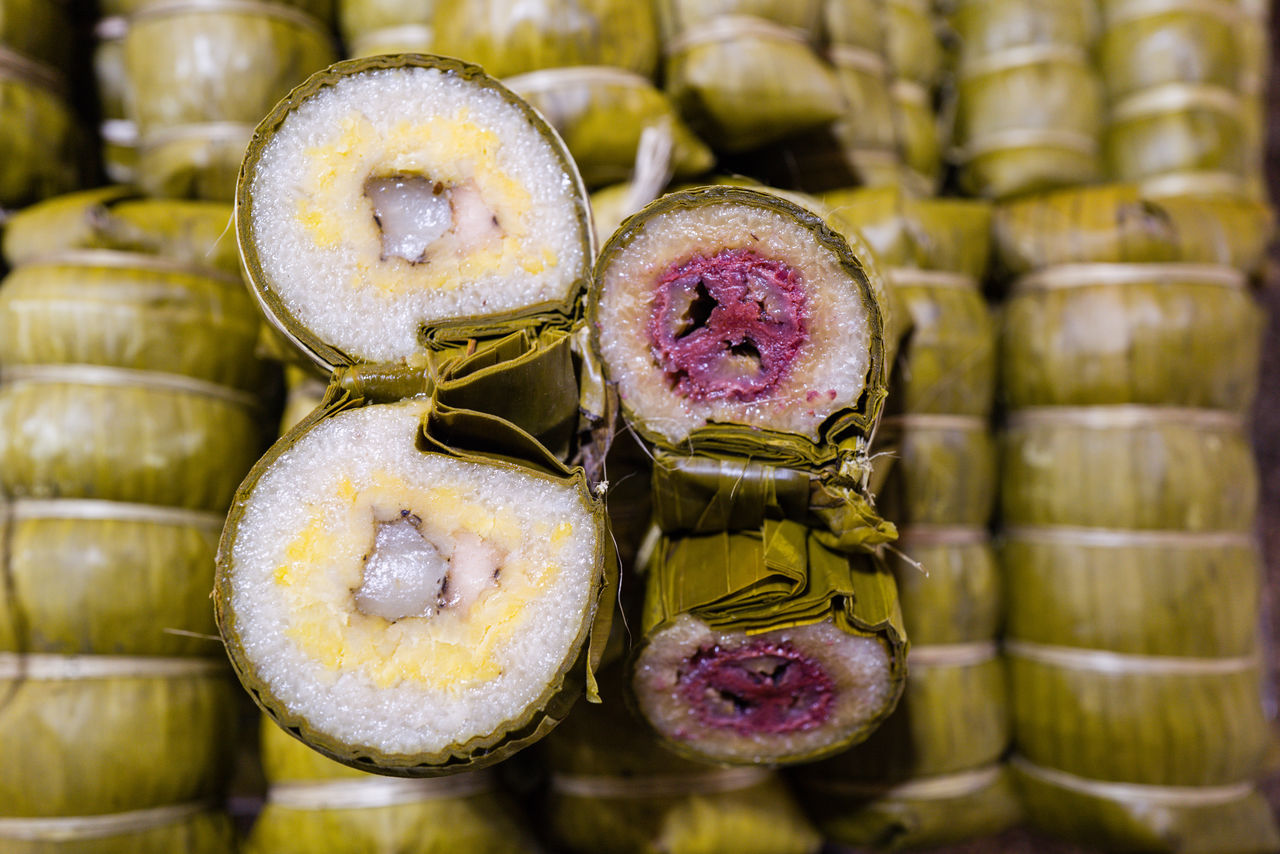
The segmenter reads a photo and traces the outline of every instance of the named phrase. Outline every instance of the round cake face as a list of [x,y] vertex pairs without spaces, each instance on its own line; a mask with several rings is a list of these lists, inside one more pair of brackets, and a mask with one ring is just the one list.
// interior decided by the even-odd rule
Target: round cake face
[[880,318],[846,245],[798,207],[755,191],[719,188],[665,197],[625,224],[604,249],[597,269],[593,309],[598,346],[611,380],[616,384],[628,416],[656,441],[677,446],[697,429],[718,422],[797,434],[818,442],[822,425],[835,413],[856,409],[866,389]]
[[473,751],[493,748],[508,732],[527,726],[561,685],[584,645],[601,582],[602,526],[584,487],[510,466],[472,462],[420,451],[414,443],[427,402],[410,401],[350,410],[320,421],[260,471],[224,534],[218,580],[219,623],[240,676],[278,721],[335,758],[406,774],[429,774],[445,763],[460,765]]
[[585,189],[561,140],[532,109],[474,66],[439,58],[416,56],[348,61],[315,75],[275,109],[262,124],[243,166],[237,198],[237,230],[252,284],[275,321],[310,350],[337,352],[336,361],[388,362],[421,352],[420,329],[466,319],[507,316],[571,303],[587,279],[593,254]]
[[876,638],[847,634],[828,622],[755,635],[714,629],[685,613],[654,634],[635,661],[631,685],[638,708],[657,733],[676,751],[708,761],[738,763],[787,763],[809,761],[847,747],[897,700],[890,656],[885,644]]

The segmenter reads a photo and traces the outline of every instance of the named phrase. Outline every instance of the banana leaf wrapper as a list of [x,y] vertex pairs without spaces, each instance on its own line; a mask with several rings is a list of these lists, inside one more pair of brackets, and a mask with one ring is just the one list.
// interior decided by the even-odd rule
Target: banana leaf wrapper
[[950,141],[934,111],[929,91],[914,83],[900,80],[894,82],[889,91],[894,112],[897,143],[904,165],[920,177],[922,185],[927,191],[926,195],[936,195],[941,184],[943,169],[943,151]]
[[199,199],[222,203],[233,201],[239,167],[252,134],[252,126],[239,122],[221,122],[180,125],[152,132],[139,139],[133,171],[135,183],[148,195],[173,199]]
[[1075,188],[1016,200],[997,207],[991,233],[999,265],[1015,275],[1057,265],[1084,263],[1155,263],[1176,262],[1226,265],[1252,273],[1259,269],[1275,224],[1268,207],[1254,200],[1238,198],[1201,198],[1181,195],[1154,197],[1135,184],[1110,184],[1093,187]]
[[14,267],[73,250],[103,249],[159,256],[197,268],[240,278],[239,250],[228,230],[234,212],[226,204],[204,201],[142,198],[131,188],[115,186],[81,191],[49,199],[18,212],[6,224],[3,246],[5,256]]
[[617,0],[543,0],[531,3],[514,0],[435,0],[434,29],[434,51],[480,65],[491,75],[501,78],[543,69],[582,65],[619,67],[649,78],[654,76],[659,57],[658,24],[652,4]]
[[652,199],[651,193],[643,193],[644,188],[637,188],[633,182],[628,182],[610,185],[593,191],[590,196],[593,229],[599,243],[614,232],[626,218],[636,212]]
[[238,482],[260,452],[263,436],[256,405],[245,393],[175,375],[78,365],[32,367],[7,371],[0,392],[0,458],[3,462],[0,483],[10,497],[47,498],[87,498],[217,511],[227,508]]
[[1240,415],[1212,410],[1114,406],[1110,407],[1050,407],[1020,411],[1011,417],[1002,440],[1000,499],[1003,520],[1008,526],[1053,525],[1150,530],[1249,531],[1256,516],[1258,476]]
[[708,534],[726,531],[758,531],[771,520],[785,519],[804,523],[823,544],[836,550],[872,552],[895,537],[894,526],[880,518],[861,472],[855,477],[849,471],[793,469],[740,458],[677,454],[659,450],[652,453],[651,500],[654,524],[666,534]]
[[190,854],[232,854],[236,849],[235,832],[229,816],[204,804],[197,803],[161,807],[122,814],[106,814],[101,816],[33,819],[0,819],[0,841],[10,854],[168,854],[177,850]]
[[905,680],[905,639],[892,574],[871,556],[842,553],[825,545],[820,534],[790,520],[767,523],[755,532],[709,534],[659,540],[646,576],[642,637],[631,663],[631,696],[638,710],[666,748],[694,760],[733,764],[793,764],[825,757],[866,739],[895,707]]
[[129,81],[124,65],[123,39],[127,29],[127,19],[118,16],[99,19],[94,28],[94,46],[91,61],[100,117],[105,120],[122,120],[126,118],[126,103]]
[[0,729],[6,745],[6,759],[0,771],[0,812],[7,817],[84,816],[124,812],[209,798],[217,793],[225,777],[226,748],[233,727],[234,688],[222,663],[197,659],[127,658],[100,656],[55,656],[0,653],[3,672]]
[[1104,155],[1110,175],[1121,181],[1144,180],[1176,174],[1223,173],[1241,177],[1245,169],[1245,146],[1242,102],[1232,89],[1186,84],[1169,84],[1143,91],[1117,104],[1111,111],[1110,123],[1104,138]]
[[878,503],[887,517],[905,525],[926,525],[982,527],[989,522],[995,502],[998,464],[996,442],[986,419],[981,417],[912,414],[887,418],[882,424],[876,440],[896,449],[896,457],[878,496]]
[[1280,849],[1280,833],[1267,800],[1250,785],[1210,788],[1147,787],[1107,784],[1037,767],[1017,758],[1010,765],[1029,824],[1040,830],[1074,842],[1124,852],[1166,852],[1174,854],[1258,854]]
[[637,151],[642,137],[651,127],[671,135],[670,169],[675,178],[688,178],[706,172],[714,165],[715,157],[707,146],[685,125],[666,96],[647,79],[618,69],[599,66],[582,66],[538,71],[504,80],[505,84],[535,107],[564,140],[589,188],[626,180],[637,168]]
[[[532,108],[477,67],[441,57],[399,56],[346,61],[314,75],[264,118],[246,157],[237,195],[237,232],[251,286],[272,325],[326,373],[340,370],[370,381],[397,375],[411,384],[390,395],[393,399],[421,392],[425,382],[450,406],[482,409],[517,424],[556,450],[567,444],[577,426],[580,407],[594,416],[603,412],[602,390],[590,382],[594,370],[582,331],[582,299],[594,254],[586,191],[565,145]],[[382,254],[381,223],[358,188],[354,199],[340,194],[319,204],[304,194],[300,201],[311,206],[305,222],[319,221],[340,235],[351,234],[333,265],[352,255],[370,254],[374,271],[340,267],[347,272],[333,276],[325,262],[318,273],[288,269],[272,253],[276,240],[259,237],[257,230],[273,211],[264,205],[260,182],[272,187],[273,172],[261,162],[269,143],[289,134],[291,116],[312,98],[330,97],[339,87],[368,86],[400,76],[414,84],[414,96],[427,97],[453,80],[463,92],[458,97],[481,99],[538,144],[538,163],[562,178],[563,202],[541,211],[566,227],[565,248],[577,254],[557,260],[546,232],[536,245],[553,256],[516,257],[526,243],[510,235],[503,237],[504,262],[542,270],[536,280],[498,278],[482,252],[462,266],[407,263],[404,256]],[[421,138],[445,140],[417,154],[431,168],[452,169],[462,154],[486,170],[492,165],[506,183],[530,180],[511,173],[510,154],[500,163],[464,149],[440,154],[439,146],[462,145],[430,130],[432,122],[423,121]],[[369,146],[368,156],[351,170],[370,170],[371,179],[397,164],[398,153],[377,147],[399,145],[397,131],[372,125],[360,142]],[[467,305],[414,303],[415,294],[463,290]],[[302,241],[326,262],[336,242],[288,230],[289,239]],[[458,139],[497,134],[502,129],[445,116],[459,128]],[[537,228],[531,208],[507,211],[521,229]],[[348,207],[369,211],[368,223],[343,217]],[[326,126],[322,155],[342,141]],[[323,171],[315,184],[318,193],[335,183]],[[377,320],[344,327],[352,313]],[[512,295],[495,292],[514,283],[526,289]],[[335,313],[331,307],[340,301],[356,308]],[[510,304],[486,309],[493,299]],[[424,176],[448,183],[449,175]]]
[[[136,120],[145,146],[153,132],[204,123],[228,122],[254,125],[283,96],[310,73],[331,63],[336,58],[331,36],[317,20],[286,5],[248,0],[210,4],[174,0],[145,7],[132,16],[124,44],[125,66],[132,89],[127,117]],[[189,60],[196,51],[202,57],[199,63]]]
[[833,784],[824,789],[813,788],[805,791],[806,804],[826,837],[834,844],[894,851],[955,844],[999,833],[1018,823],[1022,815],[1017,793],[1003,766],[992,767],[893,786],[869,784]]
[[350,58],[360,58],[388,54],[411,53],[433,53],[436,48],[434,30],[430,25],[408,23],[398,26],[368,31],[348,41],[346,55]]
[[279,435],[285,434],[323,404],[328,382],[316,376],[310,371],[298,365],[285,365],[285,378],[286,392],[284,409],[281,416]]
[[986,56],[964,67],[956,80],[957,109],[955,133],[957,144],[963,147],[983,144],[1019,133],[1050,131],[1097,139],[1102,129],[1103,111],[1101,92],[1097,76],[1084,52],[1075,48],[1056,45],[1017,48]]
[[1038,45],[1064,45],[1086,50],[1092,46],[1098,34],[1099,20],[1096,3],[1070,0],[959,0],[948,14],[948,25],[955,34],[961,64],[1008,49]]
[[1248,411],[1255,396],[1264,317],[1247,287],[1246,275],[1229,267],[1174,264],[1152,265],[1068,265],[1020,278],[1003,306],[1000,361],[1003,396],[1011,407],[1104,405],[1130,403]]
[[261,735],[264,769],[268,778],[267,800],[244,846],[246,851],[267,854],[304,854],[322,849],[335,853],[390,849],[411,854],[443,854],[448,851],[480,851],[507,854],[539,850],[526,829],[514,818],[512,809],[495,790],[495,782],[486,771],[434,780],[390,779],[349,768],[312,751],[264,717]]
[[1067,186],[1094,183],[1103,176],[1099,142],[1094,136],[1073,131],[1016,129],[1008,132],[972,141],[956,153],[959,186],[965,192],[991,199],[1002,199]]
[[897,708],[867,740],[838,755],[793,772],[803,788],[807,779],[825,782],[837,781],[891,784],[956,774],[997,763],[1009,745],[1011,732],[1003,664],[993,640],[950,646],[913,645],[907,660],[910,670],[904,694]]
[[[337,17],[338,29],[352,56],[366,56],[381,53],[416,52],[429,53],[434,45],[433,18],[437,4],[434,0],[342,0],[337,5]],[[372,41],[383,39],[397,31],[403,33],[402,38],[409,38],[412,30],[418,31],[412,39],[419,50],[368,51]]]
[[945,56],[935,28],[935,21],[928,0],[884,0],[885,55],[897,78],[909,81],[931,88],[938,83],[944,69]]
[[1128,654],[1185,657],[1246,657],[1256,644],[1256,616],[1261,589],[1261,561],[1257,545],[1250,533],[1141,532],[1110,529],[1030,527],[1006,529],[1001,540],[1000,559],[1008,598],[1006,634],[1009,638],[1040,644],[1105,649]]
[[825,42],[832,46],[842,46],[865,50],[883,55],[885,48],[885,26],[882,0],[834,0],[821,4],[822,30]]
[[985,642],[997,636],[1005,613],[1002,576],[989,533],[985,528],[912,526],[902,528],[896,554],[889,559],[897,582],[905,623],[913,643],[925,647],[944,647]]
[[688,28],[707,24],[724,17],[745,16],[763,19],[800,32],[808,37],[812,36],[820,25],[823,13],[821,0],[695,0],[659,0],[657,8],[665,40]]
[[162,656],[221,655],[208,596],[222,515],[101,501],[63,500],[59,501],[18,501],[7,505],[2,535],[5,586],[0,590],[0,651],[55,654],[156,655]]
[[746,16],[728,16],[682,30],[668,42],[665,71],[666,91],[697,133],[719,152],[744,152],[835,121],[845,113],[846,107],[841,85],[835,70],[821,59],[804,35],[767,20]]
[[1193,658],[1123,655],[1114,652],[1006,641],[1005,650],[1009,666],[1010,704],[1017,750],[1032,763],[1094,780],[1166,786],[1221,786],[1252,779],[1259,775],[1271,733],[1261,700],[1263,672],[1256,653],[1242,658]]
[[[720,185],[665,195],[626,221],[602,249],[587,310],[593,348],[600,357],[606,379],[619,390],[624,418],[643,438],[663,448],[717,456],[742,456],[786,466],[817,466],[838,459],[856,468],[883,405],[886,377],[884,287],[868,249],[851,233],[852,244],[814,212],[776,194]],[[711,376],[671,388],[666,367],[654,354],[650,340],[665,333],[645,328],[666,296],[679,300],[680,264],[785,268],[813,280],[800,297],[793,290],[784,302],[771,297],[775,309],[767,321],[781,329],[794,329],[802,314],[818,321],[804,343],[765,363],[754,338],[779,340],[773,329],[733,328],[732,315],[708,292],[706,300],[689,300],[679,322],[683,331],[704,336],[722,318],[733,345],[716,355],[729,379]],[[837,359],[852,366],[838,377],[817,373],[819,362],[827,366]],[[685,370],[678,351],[669,362],[677,377]],[[836,303],[835,296],[852,293],[855,301]],[[840,323],[854,324],[837,334]],[[732,293],[719,297],[732,305]]]
[[82,143],[75,117],[62,92],[60,80],[56,73],[7,50],[0,49],[0,196],[0,205],[8,207],[19,206],[72,189],[80,182]]
[[144,371],[160,371],[250,391],[261,387],[267,366],[252,354],[259,323],[255,304],[240,279],[191,269],[158,257],[101,251],[67,253],[25,265],[6,277],[0,290],[0,362],[10,367],[48,365],[97,365]]
[[[838,190],[819,196],[840,223],[857,230],[882,263],[891,269],[909,268],[961,274],[975,280],[982,280],[987,274],[991,250],[990,231],[993,213],[991,204],[982,200],[950,198],[917,198],[897,186]],[[910,282],[893,282],[895,291],[911,286]]]
[[1228,0],[1192,0],[1154,4],[1139,0],[1104,0],[1102,6],[1104,25],[1096,48],[1100,73],[1113,103],[1145,89],[1172,83],[1199,84],[1235,89],[1240,75],[1241,50],[1238,32],[1246,29],[1237,4]]
[[67,9],[61,4],[48,2],[44,0],[3,0],[0,4],[0,45],[35,60],[57,67],[64,67],[69,57],[69,45],[66,33],[71,23]]
[[602,705],[579,709],[540,746],[551,772],[547,804],[548,826],[555,841],[569,851],[605,854],[642,854],[659,850],[680,854],[699,854],[730,850],[767,854],[813,854],[822,842],[776,775],[764,768],[721,768],[687,760],[662,749],[620,700],[625,690],[624,667],[607,666],[601,674]]
[[[371,403],[335,383],[323,406],[277,442],[255,466],[237,494],[221,541],[214,593],[215,612],[230,658],[247,690],[274,721],[318,752],[360,770],[402,777],[432,777],[489,766],[540,739],[563,719],[581,694],[598,699],[594,673],[607,639],[617,568],[608,551],[603,505],[580,469],[569,469],[527,433],[489,414],[456,409],[428,397],[391,404]],[[420,567],[403,563],[426,547],[397,556],[408,528],[457,525],[450,554],[460,554],[452,596],[444,599],[454,566],[447,563],[427,606],[397,600],[380,580],[387,572],[365,565],[376,557],[389,563],[399,586],[434,590]],[[535,625],[507,614],[515,628],[488,631],[498,619],[491,608],[516,608],[516,615],[551,613],[550,594],[531,594],[528,566],[543,566],[554,561],[576,561],[573,576],[563,569],[556,593],[570,604]],[[545,652],[529,669],[514,663],[511,636],[522,626],[529,635],[541,631]],[[431,618],[456,608],[476,611],[471,629],[484,629],[484,638],[468,639],[466,622],[447,622],[433,638]],[[312,507],[298,516],[281,496],[302,487]],[[502,682],[496,695],[491,683],[513,670],[526,684]],[[399,544],[381,539],[387,525],[398,525]],[[465,486],[466,478],[485,479],[493,487]],[[353,428],[359,452],[343,447]],[[340,674],[347,688],[336,699],[334,681]],[[342,709],[360,708],[359,719],[342,718]],[[342,507],[363,506],[363,513],[332,509],[336,500]],[[263,630],[282,641],[263,646]],[[532,659],[526,637],[519,661]],[[325,563],[326,573],[311,571],[313,560]],[[424,466],[439,471],[423,481]],[[341,521],[316,515],[349,514]],[[445,715],[458,722],[437,727]],[[270,607],[283,612],[261,616]]]

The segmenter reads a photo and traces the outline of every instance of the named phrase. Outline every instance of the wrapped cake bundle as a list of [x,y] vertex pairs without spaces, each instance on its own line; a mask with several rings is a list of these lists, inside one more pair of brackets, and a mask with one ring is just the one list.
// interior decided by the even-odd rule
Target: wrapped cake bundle
[[933,12],[927,0],[884,0],[885,17],[886,53],[892,77],[889,93],[892,105],[897,148],[906,170],[904,179],[926,196],[936,193],[942,179],[942,152],[950,143],[950,127],[936,116],[935,105],[944,67],[944,53]]
[[258,463],[239,491],[221,543],[215,601],[220,629],[242,681],[274,720],[321,753],[363,770],[410,777],[435,776],[492,764],[546,734],[584,692],[594,695],[593,671],[607,631],[612,582],[603,506],[583,471],[561,461],[576,454],[581,410],[600,413],[602,390],[578,379],[591,373],[581,348],[581,297],[594,255],[585,191],[561,140],[530,107],[474,65],[437,57],[412,55],[351,60],[316,74],[265,118],[246,159],[238,188],[237,229],[251,283],[271,322],[331,377],[323,406],[302,420]]
[[[25,56],[0,39],[0,208],[16,207],[73,189],[81,178],[80,150],[81,138],[68,97],[65,80],[57,69]],[[0,13],[0,19],[9,20],[6,7]],[[46,0],[37,7],[56,7]]]
[[126,118],[134,122],[139,136],[136,182],[151,195],[231,200],[236,173],[257,120],[294,85],[335,58],[333,42],[325,23],[312,15],[310,8],[259,0],[156,0],[144,3],[130,15],[123,45],[126,85]]
[[435,49],[433,18],[437,4],[436,0],[336,0],[338,28],[349,56],[360,57],[394,53],[429,53]]
[[655,86],[653,80],[659,56],[657,21],[652,3],[627,0],[592,0],[586,3],[545,0],[534,4],[511,0],[439,0],[435,17],[435,50],[479,64],[532,104],[563,137],[589,187],[626,180],[637,168],[638,148],[645,133],[662,133],[669,141],[669,153],[658,168],[683,178],[707,171],[715,161],[710,151],[683,122],[666,95]]
[[493,776],[487,771],[464,773],[440,779],[399,779],[369,774],[329,760],[298,742],[265,717],[261,729],[262,761],[268,784],[266,802],[243,849],[250,854],[338,854],[372,851],[395,851],[404,854],[442,854],[453,851],[474,851],[489,854],[521,854],[539,849],[497,790]]
[[1154,200],[1131,186],[1109,186],[1026,199],[998,210],[994,232],[1004,268],[1023,274],[1011,287],[1002,346],[1005,391],[1011,410],[1005,431],[1001,494],[1005,543],[1002,554],[1009,610],[1006,639],[1017,756],[1013,765],[1030,817],[1040,828],[1107,849],[1157,851],[1263,851],[1280,845],[1273,817],[1254,787],[1270,736],[1260,697],[1263,677],[1257,634],[1261,559],[1252,537],[1258,480],[1244,422],[1255,390],[1261,324],[1245,280],[1259,265],[1271,218],[1264,206],[1252,202],[1172,196]]
[[1235,0],[1102,0],[1103,27],[1098,42],[1099,69],[1108,91],[1109,119],[1105,143],[1108,170],[1114,179],[1148,181],[1166,193],[1205,187],[1212,193],[1224,188],[1238,193],[1242,188],[1245,165],[1245,106],[1240,94],[1242,48],[1238,34],[1245,20]]
[[665,87],[680,110],[703,138],[719,151],[741,153],[804,131],[823,127],[846,114],[845,96],[836,71],[815,49],[822,13],[822,0],[731,0],[707,4],[691,0],[656,0],[665,48]]
[[841,844],[893,849],[943,844],[1002,830],[1017,818],[1016,800],[1005,770],[998,763],[1010,739],[1003,670],[994,642],[1001,612],[997,566],[987,527],[993,507],[996,476],[995,448],[989,423],[995,388],[995,325],[979,288],[989,260],[990,205],[974,201],[912,199],[898,189],[877,188],[824,194],[837,219],[862,234],[886,266],[886,278],[904,317],[896,324],[902,339],[890,378],[892,415],[883,420],[876,444],[895,457],[877,506],[902,526],[894,568],[911,645],[906,691],[899,709],[864,744],[794,774],[825,835]]
[[1251,198],[1267,200],[1265,172],[1266,124],[1267,115],[1266,86],[1271,60],[1269,37],[1271,18],[1270,4],[1261,0],[1239,0],[1241,20],[1236,32],[1238,41],[1240,75],[1239,92],[1243,101],[1242,116],[1244,147],[1244,172],[1246,191]]
[[626,221],[601,252],[590,308],[595,343],[630,426],[656,448],[653,496],[655,521],[661,532],[646,567],[642,639],[634,656],[629,688],[642,715],[665,745],[690,758],[734,764],[792,763],[822,756],[865,737],[892,708],[902,687],[904,641],[892,577],[873,555],[894,533],[876,514],[864,489],[870,473],[866,442],[882,407],[885,377],[882,286],[865,249],[855,250],[817,215],[780,196],[737,187],[713,187],[666,195]]
[[601,675],[602,705],[578,710],[544,742],[543,756],[550,769],[547,822],[553,838],[564,850],[586,854],[647,854],[658,851],[670,854],[710,854],[721,850],[748,854],[815,854],[822,841],[774,773],[762,767],[722,767],[686,760],[662,749],[630,713],[623,700],[625,676],[621,664],[606,668]]
[[122,14],[98,19],[93,31],[94,43],[92,66],[98,99],[100,122],[98,129],[102,147],[101,151],[103,168],[107,180],[117,184],[131,184],[136,178],[138,136],[136,124],[126,117],[128,78],[125,70],[124,40],[128,27],[127,17]]
[[956,75],[956,135],[961,185],[970,193],[998,198],[1055,186],[1091,182],[1101,174],[1098,145],[1103,113],[1101,86],[1089,56],[1096,25],[1093,4],[1069,0],[963,0],[952,13],[950,21],[960,43]]

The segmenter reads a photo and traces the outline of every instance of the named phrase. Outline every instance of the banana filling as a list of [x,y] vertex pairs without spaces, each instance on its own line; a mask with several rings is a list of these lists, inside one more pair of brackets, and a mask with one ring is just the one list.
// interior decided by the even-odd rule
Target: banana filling
[[497,213],[488,205],[473,180],[449,185],[420,175],[396,174],[385,176],[370,176],[364,183],[364,195],[372,204],[372,213],[381,239],[381,261],[398,258],[413,264],[429,264],[435,257],[454,256],[461,259],[472,253],[495,249],[504,235]]

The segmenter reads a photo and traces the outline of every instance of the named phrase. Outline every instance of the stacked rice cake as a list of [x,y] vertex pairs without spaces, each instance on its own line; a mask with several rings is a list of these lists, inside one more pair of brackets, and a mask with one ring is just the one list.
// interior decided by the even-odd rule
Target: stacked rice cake
[[1001,346],[1002,387],[1011,408],[1003,437],[1002,505],[1005,527],[1002,557],[1009,607],[1005,649],[1009,657],[1016,772],[1029,816],[1036,826],[1086,844],[1140,850],[1272,850],[1280,841],[1268,805],[1252,786],[1261,769],[1270,732],[1262,707],[1263,672],[1257,634],[1260,574],[1258,549],[1253,537],[1257,476],[1244,421],[1254,394],[1262,318],[1246,284],[1261,259],[1271,221],[1264,206],[1245,201],[1146,198],[1133,186],[1105,186],[1029,198],[999,209],[994,232],[1004,267],[1021,274],[1010,289]]

